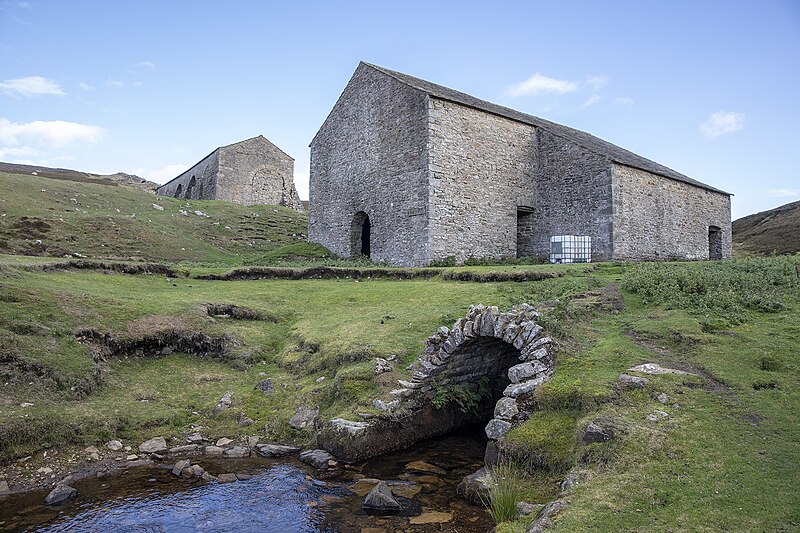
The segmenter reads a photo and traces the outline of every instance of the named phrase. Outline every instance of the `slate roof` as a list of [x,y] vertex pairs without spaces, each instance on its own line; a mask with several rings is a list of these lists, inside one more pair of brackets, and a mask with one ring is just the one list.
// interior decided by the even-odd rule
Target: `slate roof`
[[509,108],[492,103],[440,85],[405,74],[368,63],[361,63],[395,79],[408,86],[437,98],[480,110],[539,128],[566,139],[584,148],[607,158],[613,162],[639,169],[722,194],[729,195],[731,194],[695,180],[687,176],[585,132],[559,124]]

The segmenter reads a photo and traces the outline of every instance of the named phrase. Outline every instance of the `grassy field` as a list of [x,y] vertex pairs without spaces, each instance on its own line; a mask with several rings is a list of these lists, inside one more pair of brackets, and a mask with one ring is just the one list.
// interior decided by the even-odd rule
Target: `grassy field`
[[[507,449],[524,464],[520,498],[543,503],[558,496],[557,484],[571,471],[580,481],[562,496],[570,501],[555,523],[555,531],[791,531],[800,528],[800,361],[800,256],[789,256],[706,263],[551,265],[506,264],[440,268],[425,278],[205,280],[198,277],[253,265],[376,267],[362,262],[339,261],[303,241],[305,217],[270,205],[251,209],[220,202],[191,202],[160,198],[115,186],[0,175],[2,188],[13,187],[15,201],[0,204],[0,292],[0,464],[47,450],[101,443],[115,437],[133,445],[154,435],[181,436],[200,426],[209,437],[259,434],[270,440],[311,443],[314,434],[292,429],[287,422],[299,405],[317,406],[323,419],[369,412],[375,392],[391,390],[437,327],[450,324],[476,302],[507,309],[521,302],[544,305],[542,323],[559,344],[556,375],[536,391],[536,410],[530,420],[507,435]],[[127,352],[106,362],[99,375],[89,347],[76,339],[75,332],[88,328],[128,341],[178,330],[228,339],[229,351],[206,358],[177,353],[150,358]],[[58,258],[18,254],[44,254],[63,249],[96,259],[162,261],[177,272],[174,276],[117,274],[106,269],[43,268]],[[692,374],[653,376],[645,389],[623,390],[616,379],[628,368],[646,361],[679,368]],[[233,304],[259,312],[261,320],[210,317],[204,304]],[[580,438],[590,420],[614,429],[614,439],[585,445]],[[375,357],[396,356],[395,372],[376,376],[371,368]],[[489,281],[521,272],[556,273],[536,281]],[[233,392],[233,407],[217,416],[211,411],[225,392]],[[502,523],[497,531],[524,531],[528,518]],[[34,218],[50,226],[35,239],[28,233]],[[276,391],[267,395],[253,387],[268,376]],[[657,409],[669,414],[653,422],[645,418]],[[251,427],[238,427],[242,414],[256,421]],[[242,238],[257,233],[267,239]],[[198,208],[211,218],[191,213]]]

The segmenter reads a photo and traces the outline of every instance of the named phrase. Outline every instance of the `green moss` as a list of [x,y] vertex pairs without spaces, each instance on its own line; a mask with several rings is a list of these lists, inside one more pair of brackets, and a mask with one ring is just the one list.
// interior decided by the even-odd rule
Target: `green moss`
[[567,469],[574,463],[576,450],[576,427],[577,415],[573,413],[560,411],[537,411],[523,424],[514,428],[507,434],[503,445],[517,461],[525,457],[534,465],[545,467],[553,471],[562,471]]

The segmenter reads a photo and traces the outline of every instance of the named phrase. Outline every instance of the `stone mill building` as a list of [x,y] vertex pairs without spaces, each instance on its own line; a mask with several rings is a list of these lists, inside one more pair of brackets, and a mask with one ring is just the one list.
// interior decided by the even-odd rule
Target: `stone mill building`
[[366,254],[376,262],[417,267],[446,259],[535,257],[547,260],[577,249],[576,260],[719,259],[731,256],[730,195],[589,134],[495,104],[411,76],[362,62],[311,143],[309,239],[346,258]]
[[293,183],[294,159],[275,146],[262,135],[217,148],[187,171],[161,186],[155,191],[159,195],[190,199],[224,200],[246,205],[263,204],[281,205],[300,211],[304,209]]

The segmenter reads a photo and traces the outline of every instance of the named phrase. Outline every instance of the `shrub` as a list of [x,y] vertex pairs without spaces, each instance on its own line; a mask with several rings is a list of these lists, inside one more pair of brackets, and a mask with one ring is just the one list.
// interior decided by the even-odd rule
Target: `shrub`
[[787,256],[768,258],[754,258],[723,262],[685,263],[680,264],[650,263],[637,265],[623,281],[623,288],[641,296],[645,303],[661,305],[674,309],[685,309],[706,317],[704,323],[709,325],[708,329],[713,329],[714,319],[721,319],[729,325],[735,325],[745,321],[749,312],[777,312],[786,308],[783,298],[800,288],[800,258]]

